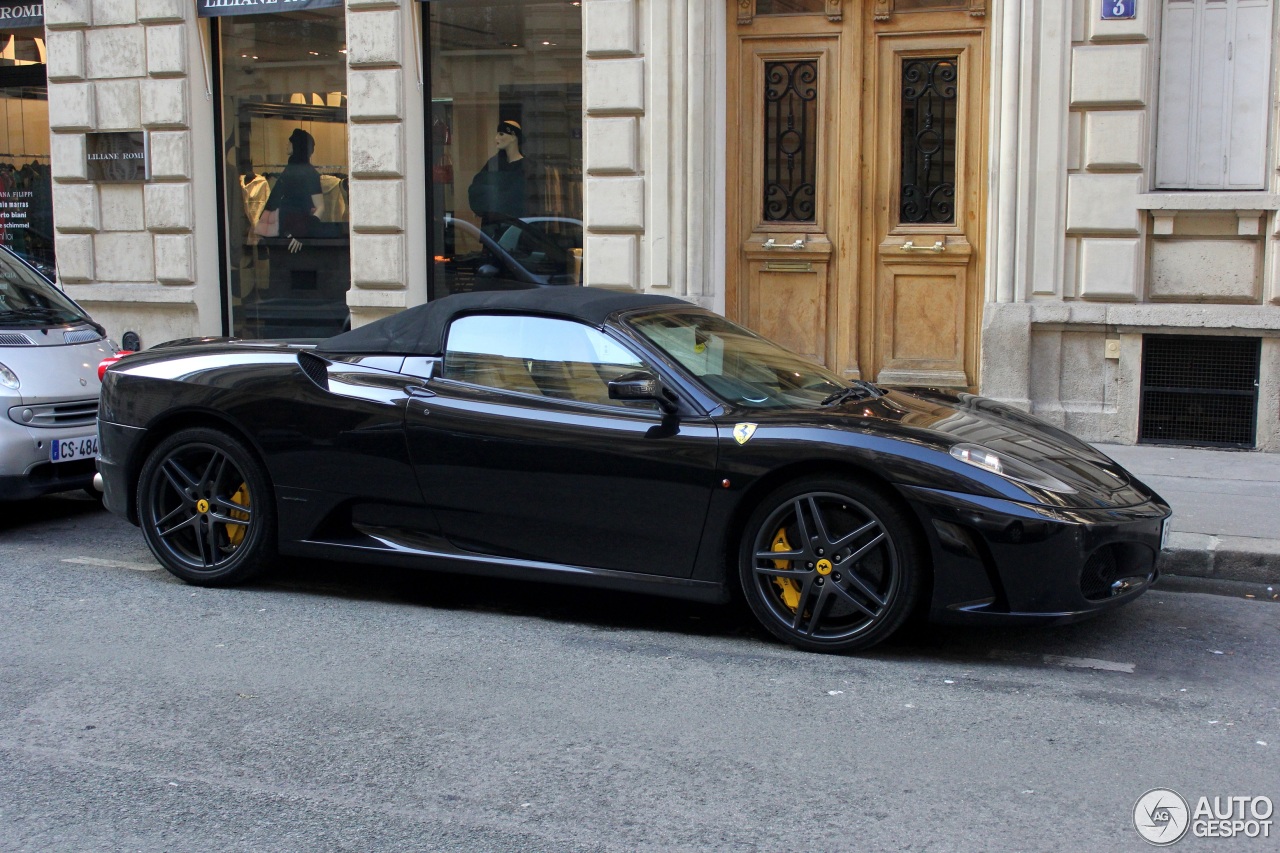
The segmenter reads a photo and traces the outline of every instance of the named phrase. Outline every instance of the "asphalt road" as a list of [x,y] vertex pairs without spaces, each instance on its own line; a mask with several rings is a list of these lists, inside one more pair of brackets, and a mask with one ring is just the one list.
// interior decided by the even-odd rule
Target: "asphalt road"
[[[263,583],[231,591],[186,586],[157,568],[136,530],[82,499],[58,497],[4,509],[0,529],[0,850],[333,851],[548,851],[1149,850],[1131,824],[1135,801],[1150,788],[1169,787],[1187,797],[1280,795],[1280,603],[1155,590],[1128,608],[1080,625],[1020,631],[936,629],[916,633],[860,657],[802,653],[767,640],[739,611],[646,598],[345,565],[291,563]],[[1270,840],[1185,838],[1176,849],[1275,850],[1279,827]]]

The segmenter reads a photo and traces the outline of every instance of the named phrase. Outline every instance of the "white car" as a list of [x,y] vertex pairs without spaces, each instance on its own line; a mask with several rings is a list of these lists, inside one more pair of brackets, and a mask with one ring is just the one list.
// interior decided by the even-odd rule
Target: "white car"
[[22,500],[54,492],[82,489],[92,492],[98,441],[96,422],[100,382],[97,371],[99,363],[118,349],[83,309],[17,256],[0,247],[0,501]]

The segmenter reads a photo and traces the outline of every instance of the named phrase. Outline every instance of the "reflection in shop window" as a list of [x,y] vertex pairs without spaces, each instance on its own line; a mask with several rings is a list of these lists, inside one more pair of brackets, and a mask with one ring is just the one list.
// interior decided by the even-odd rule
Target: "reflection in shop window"
[[50,279],[56,277],[47,85],[45,73],[46,51],[43,27],[0,32],[0,244],[29,262]]
[[350,281],[345,17],[342,7],[295,12],[221,17],[218,21],[221,68],[221,126],[227,194],[228,257],[232,335],[255,338],[326,337],[350,326],[346,297]]
[[581,7],[571,3],[428,3],[427,42],[431,66],[429,130],[432,194],[434,259],[431,298],[457,292],[516,289],[581,284],[583,242],[582,195]]

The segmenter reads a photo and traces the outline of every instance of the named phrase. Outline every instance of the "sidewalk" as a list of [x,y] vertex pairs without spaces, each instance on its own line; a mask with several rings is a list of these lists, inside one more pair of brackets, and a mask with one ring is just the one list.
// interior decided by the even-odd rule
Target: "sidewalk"
[[[1205,589],[1207,582],[1225,582],[1218,585],[1239,592],[1246,583],[1257,598],[1280,599],[1280,454],[1226,451],[1156,446],[1130,446],[1107,444],[1098,447],[1171,503],[1173,514],[1168,550],[1162,554],[1160,566],[1166,577],[1161,586]],[[1188,586],[1183,580],[1197,579]]]

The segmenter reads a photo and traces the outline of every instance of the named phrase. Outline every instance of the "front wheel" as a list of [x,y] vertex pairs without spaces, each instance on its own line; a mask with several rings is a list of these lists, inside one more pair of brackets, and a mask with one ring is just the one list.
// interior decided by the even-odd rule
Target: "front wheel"
[[900,627],[914,607],[922,588],[923,553],[911,524],[895,502],[879,490],[852,481],[813,478],[797,481],[774,492],[761,502],[748,521],[739,550],[740,579],[748,605],[762,625],[779,639],[806,650],[836,652],[866,649],[882,641]]
[[275,555],[275,512],[266,473],[252,454],[237,439],[215,429],[195,428],[181,431],[163,440],[149,455],[140,474],[138,493],[140,525],[150,550],[168,571],[187,582],[207,586],[224,586],[244,582],[263,570]]

